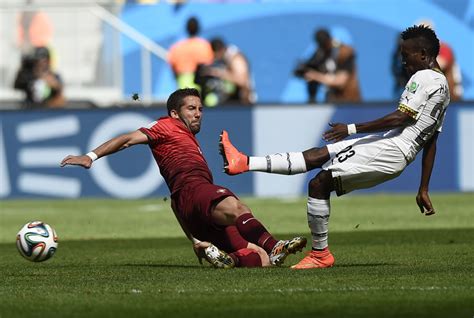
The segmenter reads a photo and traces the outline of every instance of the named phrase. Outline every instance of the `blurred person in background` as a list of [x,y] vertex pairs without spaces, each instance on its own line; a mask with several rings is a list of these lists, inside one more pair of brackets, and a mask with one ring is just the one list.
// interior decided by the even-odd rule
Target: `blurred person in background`
[[217,104],[230,103],[248,105],[255,103],[255,98],[248,60],[240,50],[234,45],[227,45],[221,38],[215,38],[211,40],[211,46],[213,51],[214,57],[213,63],[209,66],[199,65],[196,77],[196,81],[202,88],[203,99],[205,105],[211,107],[219,105]]
[[314,39],[318,47],[314,54],[310,58],[307,62],[298,65],[294,72],[295,75],[305,79],[307,84],[309,103],[315,103],[317,92],[321,84],[326,86],[326,102],[358,102],[361,100],[359,84],[357,74],[355,59],[356,54],[353,48],[347,45],[334,40],[326,29],[320,29],[315,32]]
[[61,77],[51,69],[50,53],[46,47],[39,47],[34,49],[32,53],[26,54],[22,57],[22,61],[21,66],[17,73],[14,83],[14,88],[23,91],[25,95],[25,100],[24,104],[25,108],[38,108],[43,107],[56,108],[65,106],[65,99],[63,93],[63,83]]
[[[53,34],[53,26],[47,14],[41,11],[33,10],[20,12],[17,22],[17,44],[23,53],[28,52],[33,48],[40,47],[49,47]],[[33,0],[28,0],[25,5],[32,5]]]
[[170,48],[168,55],[168,61],[174,73],[178,88],[198,88],[194,81],[196,69],[199,64],[211,64],[213,60],[213,54],[210,43],[205,39],[198,37],[200,27],[197,18],[191,16],[186,23],[186,30],[189,37],[176,43]]

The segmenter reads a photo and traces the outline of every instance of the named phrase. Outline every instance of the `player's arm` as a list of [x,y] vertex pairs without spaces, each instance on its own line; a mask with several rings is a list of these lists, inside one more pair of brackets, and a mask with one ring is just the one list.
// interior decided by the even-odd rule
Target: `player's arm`
[[350,135],[357,133],[368,133],[386,131],[395,128],[404,127],[413,123],[414,119],[412,115],[399,109],[378,119],[368,122],[348,125],[340,123],[330,123],[331,128],[323,134],[323,138],[327,141],[334,142],[340,141]]
[[323,73],[313,70],[308,70],[304,76],[305,80],[310,81],[315,81],[327,86],[341,89],[345,87],[350,77],[350,72],[343,70],[337,71],[335,74]]
[[240,87],[244,88],[249,86],[249,72],[247,63],[244,57],[239,54],[233,58],[230,64],[230,70],[211,67],[206,71],[206,74],[212,76],[217,77],[224,80],[229,81]]
[[436,153],[438,133],[436,131],[432,138],[428,140],[424,147],[423,151],[422,162],[422,169],[420,185],[416,199],[416,201],[419,207],[421,212],[428,216],[435,213],[430,198],[428,194],[429,188],[429,184],[434,164]]
[[137,130],[111,139],[101,145],[92,151],[87,154],[78,156],[69,155],[62,160],[60,164],[61,168],[67,165],[78,165],[88,169],[91,167],[93,161],[97,159],[111,154],[137,144],[148,144],[148,137],[144,133],[139,130]]

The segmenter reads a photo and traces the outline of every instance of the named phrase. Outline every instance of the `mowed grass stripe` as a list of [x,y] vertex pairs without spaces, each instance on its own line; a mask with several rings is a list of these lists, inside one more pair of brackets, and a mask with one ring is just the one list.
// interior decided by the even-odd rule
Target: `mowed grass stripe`
[[[83,200],[18,200],[0,201],[0,242],[10,242],[22,225],[32,220],[42,220],[54,226],[61,241],[79,239],[126,238],[164,238],[173,237],[182,238],[183,234],[171,210],[169,200],[158,199],[136,200],[89,199]],[[404,195],[353,195],[333,199],[330,223],[330,233],[403,229],[466,228],[474,228],[474,194],[447,194],[433,193],[432,198],[437,214],[427,217],[421,214],[416,206],[414,194]],[[242,199],[273,234],[295,233],[308,234],[306,215],[306,198],[288,199],[266,199],[244,198]]]

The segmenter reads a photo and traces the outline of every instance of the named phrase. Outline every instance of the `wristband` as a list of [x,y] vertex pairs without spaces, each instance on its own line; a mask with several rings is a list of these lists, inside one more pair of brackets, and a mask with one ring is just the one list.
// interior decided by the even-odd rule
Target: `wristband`
[[357,130],[355,124],[349,124],[348,126],[347,124],[348,135],[352,135],[357,133]]
[[92,151],[86,154],[86,156],[87,156],[93,161],[97,160],[98,158],[97,154],[96,154]]

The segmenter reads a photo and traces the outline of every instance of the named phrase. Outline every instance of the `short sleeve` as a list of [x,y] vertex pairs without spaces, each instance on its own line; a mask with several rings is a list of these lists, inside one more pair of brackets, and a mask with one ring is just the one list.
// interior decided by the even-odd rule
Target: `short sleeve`
[[149,124],[143,127],[142,127],[138,129],[147,136],[151,144],[155,144],[159,143],[162,139],[163,138],[162,129],[160,129],[160,125],[161,126],[159,121],[154,121]]
[[418,119],[421,113],[422,108],[426,105],[427,98],[428,98],[423,80],[419,73],[414,74],[408,82],[402,95],[399,102],[398,110],[405,113],[414,119]]

